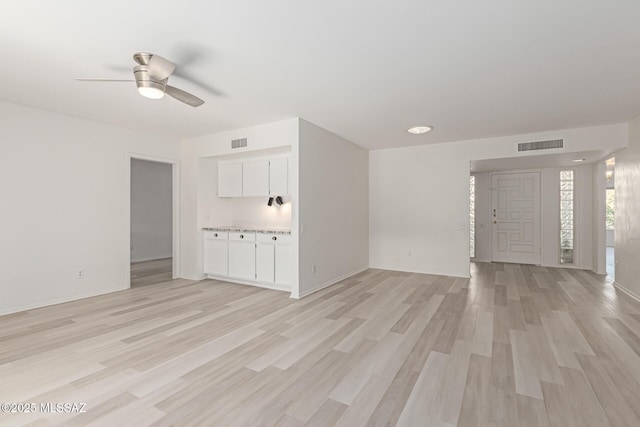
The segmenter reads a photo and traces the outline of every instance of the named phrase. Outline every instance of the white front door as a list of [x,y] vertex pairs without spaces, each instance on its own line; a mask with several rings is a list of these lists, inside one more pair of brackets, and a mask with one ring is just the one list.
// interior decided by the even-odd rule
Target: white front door
[[492,175],[492,209],[491,213],[492,227],[492,261],[499,262],[530,264],[539,265],[541,260],[540,240],[540,173],[536,172],[528,173],[508,173]]

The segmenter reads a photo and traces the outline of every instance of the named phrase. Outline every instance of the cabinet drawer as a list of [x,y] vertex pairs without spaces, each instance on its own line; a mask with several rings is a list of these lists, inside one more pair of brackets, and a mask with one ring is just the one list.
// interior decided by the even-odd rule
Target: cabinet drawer
[[205,239],[224,240],[228,240],[228,232],[214,231],[205,231]]
[[263,243],[286,244],[290,244],[292,240],[291,235],[282,234],[268,233],[257,233],[257,241]]
[[256,240],[256,235],[257,234],[253,233],[230,232],[229,233],[229,240],[234,241],[250,241],[252,242]]

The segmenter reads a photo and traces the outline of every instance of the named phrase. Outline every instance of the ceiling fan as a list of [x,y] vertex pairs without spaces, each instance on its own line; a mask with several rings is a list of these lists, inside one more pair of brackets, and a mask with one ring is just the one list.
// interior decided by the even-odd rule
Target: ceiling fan
[[138,63],[133,69],[135,80],[108,79],[98,78],[77,78],[78,81],[107,82],[135,82],[137,86],[138,91],[142,96],[153,99],[161,99],[166,94],[180,101],[193,107],[197,107],[203,104],[203,100],[187,92],[167,84],[169,78],[176,68],[176,64],[158,55],[145,52],[140,52],[133,55],[134,60]]

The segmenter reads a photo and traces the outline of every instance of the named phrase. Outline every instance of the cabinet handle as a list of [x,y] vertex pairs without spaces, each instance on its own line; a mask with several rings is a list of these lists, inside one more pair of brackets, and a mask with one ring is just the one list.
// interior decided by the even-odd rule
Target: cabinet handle
[[273,235],[272,240],[276,241],[274,240],[277,240],[277,238],[278,237],[274,236]]
[[218,237],[218,233],[214,233],[214,237]]
[[239,237],[241,238],[239,239],[243,239],[244,237],[245,236],[241,234]]

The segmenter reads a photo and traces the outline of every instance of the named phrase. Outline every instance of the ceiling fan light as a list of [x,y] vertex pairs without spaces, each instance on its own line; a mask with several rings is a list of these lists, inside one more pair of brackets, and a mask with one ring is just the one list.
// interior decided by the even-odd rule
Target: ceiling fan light
[[166,84],[166,79],[161,81],[153,78],[149,74],[147,65],[139,65],[134,67],[134,74],[138,91],[144,97],[152,99],[160,99],[164,97]]
[[143,96],[147,98],[154,99],[160,99],[164,97],[164,91],[161,89],[154,87],[147,87],[139,86],[138,88],[138,92]]

